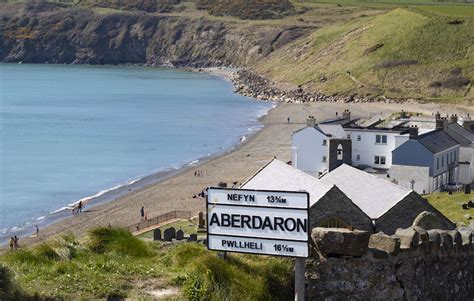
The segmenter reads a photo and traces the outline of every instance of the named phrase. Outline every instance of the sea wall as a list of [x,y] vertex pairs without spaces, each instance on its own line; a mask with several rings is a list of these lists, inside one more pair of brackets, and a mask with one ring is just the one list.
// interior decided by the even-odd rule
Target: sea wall
[[314,256],[307,261],[306,268],[307,300],[468,300],[472,300],[474,293],[474,248],[471,229],[460,229],[451,231],[435,230],[426,231],[418,226],[406,229],[398,229],[395,235],[390,236],[380,233],[370,235],[364,231],[317,228],[313,229]]

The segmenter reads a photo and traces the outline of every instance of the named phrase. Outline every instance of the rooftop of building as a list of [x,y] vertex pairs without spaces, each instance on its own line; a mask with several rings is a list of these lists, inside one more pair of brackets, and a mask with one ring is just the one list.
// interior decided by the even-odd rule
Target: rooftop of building
[[380,217],[411,193],[412,191],[403,187],[386,180],[360,170],[345,164],[328,173],[320,179],[320,182],[330,185],[335,185],[349,197],[353,203],[363,210],[370,218],[375,219]]
[[459,145],[456,141],[452,138],[442,129],[437,129],[421,135],[419,135],[417,140],[426,148],[432,153],[435,154],[449,149]]
[[287,164],[277,159],[273,159],[256,173],[248,180],[242,184],[241,188],[250,189],[269,190],[292,191],[307,191],[310,195],[310,204],[311,206],[324,196],[333,186],[319,181],[314,177]]

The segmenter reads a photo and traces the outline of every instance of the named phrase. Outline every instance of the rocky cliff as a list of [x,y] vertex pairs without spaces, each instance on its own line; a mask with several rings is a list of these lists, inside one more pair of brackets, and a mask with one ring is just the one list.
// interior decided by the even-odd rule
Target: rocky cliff
[[141,64],[201,67],[212,66],[245,66],[254,62],[292,41],[308,34],[309,30],[305,27],[277,27],[266,25],[256,25],[249,28],[236,23],[223,21],[163,14],[149,14],[141,12],[132,12],[116,11],[101,13],[88,8],[73,7],[48,3],[36,4],[3,5],[0,10],[0,61],[9,62],[42,63],[115,64]]

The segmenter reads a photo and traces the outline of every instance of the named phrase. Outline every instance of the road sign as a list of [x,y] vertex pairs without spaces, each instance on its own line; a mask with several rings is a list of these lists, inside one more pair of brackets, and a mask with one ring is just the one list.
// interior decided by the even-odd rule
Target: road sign
[[309,257],[309,196],[308,192],[254,190],[242,189],[208,188],[207,213],[208,247],[211,250],[295,257]]

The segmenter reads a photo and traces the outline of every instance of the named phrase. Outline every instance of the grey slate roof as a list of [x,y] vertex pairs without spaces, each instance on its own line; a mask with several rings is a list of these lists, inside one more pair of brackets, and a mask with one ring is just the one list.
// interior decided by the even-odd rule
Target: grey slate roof
[[458,143],[463,146],[469,146],[474,143],[474,133],[472,133],[463,127],[456,123],[451,123],[446,126],[446,131],[449,136]]
[[432,153],[436,154],[445,150],[449,149],[458,145],[458,143],[453,139],[445,132],[441,129],[438,129],[419,136],[418,137],[418,141]]
[[411,193],[411,190],[405,188],[388,181],[345,164],[343,164],[325,175],[320,179],[321,183],[328,185],[335,185],[372,219],[376,219],[382,216]]

